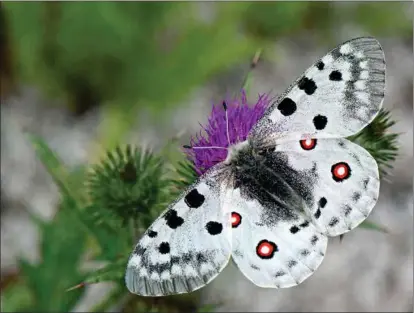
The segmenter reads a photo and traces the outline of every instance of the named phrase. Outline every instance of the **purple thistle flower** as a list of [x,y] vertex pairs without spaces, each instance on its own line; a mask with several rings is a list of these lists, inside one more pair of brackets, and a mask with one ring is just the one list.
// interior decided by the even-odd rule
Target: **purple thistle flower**
[[[263,115],[265,111],[268,107],[272,99],[266,94],[260,95],[255,105],[251,106],[248,104],[245,91],[242,90],[240,98],[236,98],[224,101],[227,106],[229,133],[230,146],[246,140],[248,134],[251,129]],[[214,104],[206,126],[201,125],[205,133],[200,132],[190,139],[191,147],[206,147],[215,146],[227,148],[229,145],[227,136],[226,113],[221,102],[219,106]],[[190,161],[194,164],[197,174],[201,175],[211,167],[216,164],[225,160],[227,156],[228,151],[224,149],[185,149],[184,151]]]

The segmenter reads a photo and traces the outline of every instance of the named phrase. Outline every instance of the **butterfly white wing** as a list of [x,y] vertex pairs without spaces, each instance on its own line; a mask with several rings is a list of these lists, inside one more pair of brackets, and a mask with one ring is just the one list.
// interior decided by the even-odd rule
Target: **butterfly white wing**
[[184,192],[175,203],[171,204],[165,212],[150,226],[136,246],[128,262],[126,273],[126,285],[130,292],[145,296],[160,296],[190,292],[200,288],[215,278],[228,262],[231,252],[231,230],[229,213],[224,211],[220,202],[220,180],[216,176],[218,172],[216,167],[210,170]]
[[232,209],[233,233],[233,250],[232,255],[233,259],[243,274],[255,284],[261,287],[272,288],[285,288],[298,285],[311,275],[320,265],[324,257],[327,245],[327,237],[316,228],[305,215],[292,208],[288,216],[278,215],[277,211],[283,211],[284,207],[274,203],[261,203],[254,199],[254,194],[249,197],[238,188],[227,193],[225,205]]
[[381,107],[384,96],[385,80],[385,60],[382,48],[376,39],[364,37],[351,40],[340,45],[318,61],[290,86],[287,90],[276,102],[272,104],[261,119],[250,132],[250,137],[254,137],[256,141],[287,137],[298,140],[303,134],[308,134],[315,138],[328,137],[345,137],[356,133],[372,121]]
[[378,198],[379,192],[379,173],[376,161],[365,149],[345,139],[335,139],[312,139],[297,141],[287,141],[277,144],[274,152],[267,155],[269,167],[273,170],[272,163],[278,155],[285,155],[288,166],[309,177],[311,181],[311,199],[307,203],[306,210],[312,221],[326,234],[330,236],[335,236],[345,233],[359,225],[370,213]]

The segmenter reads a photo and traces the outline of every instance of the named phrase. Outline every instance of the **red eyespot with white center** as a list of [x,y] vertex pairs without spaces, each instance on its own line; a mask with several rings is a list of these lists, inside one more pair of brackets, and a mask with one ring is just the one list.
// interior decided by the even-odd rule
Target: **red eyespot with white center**
[[231,219],[232,227],[235,228],[236,228],[241,224],[242,218],[240,214],[236,212],[232,212]]
[[344,180],[349,178],[351,174],[351,169],[349,165],[345,162],[341,162],[334,164],[331,169],[333,179],[338,182],[340,182]]
[[256,248],[256,252],[259,257],[263,259],[269,259],[273,257],[275,252],[279,250],[278,249],[277,245],[273,242],[266,240],[261,240],[258,244]]
[[311,150],[315,148],[317,141],[316,139],[303,139],[305,140],[300,140],[300,144],[302,148],[302,149],[307,150]]

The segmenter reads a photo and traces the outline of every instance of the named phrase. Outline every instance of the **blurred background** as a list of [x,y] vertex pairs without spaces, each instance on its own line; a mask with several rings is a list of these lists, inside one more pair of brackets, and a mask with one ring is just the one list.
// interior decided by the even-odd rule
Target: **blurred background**
[[[207,119],[211,105],[227,96],[237,94],[248,71],[252,57],[259,48],[263,49],[262,59],[253,73],[248,98],[253,104],[259,93],[270,92],[276,96],[317,59],[345,40],[366,35],[375,36],[384,47],[387,64],[387,87],[384,105],[398,122],[392,130],[400,133],[400,154],[390,177],[382,183],[380,200],[369,219],[387,227],[389,234],[362,229],[351,232],[340,244],[338,239],[331,240],[325,261],[315,274],[298,287],[284,290],[265,290],[254,286],[231,264],[207,287],[201,290],[200,303],[220,303],[219,311],[388,311],[413,312],[413,126],[412,122],[413,100],[413,5],[409,2],[353,2],[13,2],[0,2],[1,96],[1,286],[3,309],[10,312],[29,297],[30,289],[23,287],[15,287],[20,278],[22,259],[34,264],[39,262],[41,236],[32,215],[46,221],[52,219],[58,209],[60,196],[56,186],[38,159],[24,132],[29,132],[42,136],[70,169],[99,160],[105,150],[120,144],[147,145],[158,151],[175,136],[184,145]],[[111,290],[111,284],[103,283],[87,287],[85,293],[71,305],[70,311],[87,311]],[[47,286],[40,281],[31,287],[47,291]],[[119,303],[110,309],[114,311],[125,310]],[[52,311],[63,307],[57,304]]]

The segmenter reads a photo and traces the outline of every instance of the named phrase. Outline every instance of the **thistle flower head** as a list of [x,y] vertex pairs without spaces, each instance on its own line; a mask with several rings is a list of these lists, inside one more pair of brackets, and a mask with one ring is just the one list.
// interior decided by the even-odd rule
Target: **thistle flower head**
[[89,173],[87,183],[89,196],[97,209],[96,215],[98,218],[104,213],[105,209],[121,219],[124,225],[131,219],[136,219],[145,220],[147,216],[152,219],[149,215],[152,208],[162,201],[163,191],[167,183],[164,177],[164,170],[161,159],[153,154],[149,151],[132,147],[128,145],[124,148],[117,147],[114,151],[108,151],[106,158],[103,159],[101,163],[92,167],[92,171]]
[[[196,136],[191,138],[190,143],[192,148],[217,146],[226,148],[239,142],[246,140],[248,134],[251,129],[263,115],[272,99],[266,94],[260,95],[256,103],[252,106],[248,103],[244,89],[240,97],[226,100],[224,102],[228,110],[223,109],[223,103],[213,105],[212,111],[205,126],[201,125],[203,129]],[[202,174],[215,164],[224,161],[227,155],[227,150],[223,149],[215,149],[185,149],[184,151],[187,155],[188,159],[192,162],[198,175]],[[228,133],[229,139],[227,136],[227,120],[228,122]],[[226,112],[228,118],[226,119]]]

